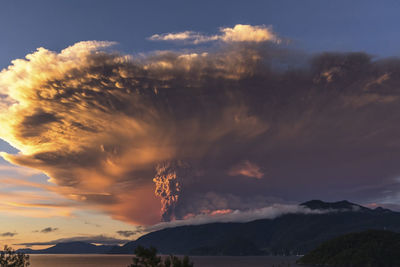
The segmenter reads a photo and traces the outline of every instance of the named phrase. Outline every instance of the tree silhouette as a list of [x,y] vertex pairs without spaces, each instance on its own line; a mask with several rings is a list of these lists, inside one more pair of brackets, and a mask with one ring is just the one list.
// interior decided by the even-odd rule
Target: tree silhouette
[[135,256],[133,259],[133,263],[127,267],[193,267],[195,264],[191,263],[188,256],[185,256],[182,260],[174,255],[170,255],[163,260],[160,256],[157,256],[157,249],[153,247],[147,248],[142,246],[138,246],[135,250]]
[[169,255],[164,261],[164,266],[167,267],[193,267],[194,265],[195,264],[191,263],[188,256],[184,256],[183,260],[182,260],[177,257],[173,255]]
[[30,265],[29,259],[29,255],[25,255],[24,253],[17,252],[10,247],[6,246],[5,244],[3,251],[0,252],[0,266],[3,267],[26,267]]

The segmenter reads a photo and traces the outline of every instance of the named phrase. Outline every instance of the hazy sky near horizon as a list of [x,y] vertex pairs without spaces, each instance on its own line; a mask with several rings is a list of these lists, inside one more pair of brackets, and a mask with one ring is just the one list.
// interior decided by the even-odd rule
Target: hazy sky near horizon
[[[6,1],[0,3],[0,113],[0,151],[5,152],[0,159],[0,244],[42,243],[47,246],[55,240],[86,240],[106,244],[122,243],[137,236],[143,229],[140,225],[157,225],[161,220],[192,219],[198,216],[218,216],[255,209],[267,213],[264,208],[277,203],[296,203],[310,199],[340,200],[345,198],[361,204],[385,204],[397,208],[400,170],[397,165],[400,150],[398,104],[400,37],[398,33],[400,1],[288,1],[106,1],[100,0],[38,1]],[[335,52],[328,55],[320,52]]]

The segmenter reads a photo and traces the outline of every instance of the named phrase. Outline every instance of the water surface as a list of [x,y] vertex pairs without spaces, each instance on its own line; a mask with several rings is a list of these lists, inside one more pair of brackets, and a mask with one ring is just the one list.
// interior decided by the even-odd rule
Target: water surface
[[[88,255],[84,254],[74,255],[46,254],[40,255],[30,255],[31,267],[110,267],[125,267],[132,263],[132,259],[133,255],[94,255],[92,254]],[[190,258],[194,263],[195,267],[263,267],[273,266],[276,267],[299,267],[294,263],[298,257],[292,256],[293,257],[270,256],[248,256],[244,257],[240,256],[191,256]]]

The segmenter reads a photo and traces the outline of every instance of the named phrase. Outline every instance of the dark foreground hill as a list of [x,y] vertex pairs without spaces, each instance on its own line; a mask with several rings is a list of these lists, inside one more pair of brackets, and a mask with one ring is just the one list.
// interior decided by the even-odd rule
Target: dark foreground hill
[[400,234],[388,231],[376,230],[369,230],[364,232],[347,234],[325,242],[298,260],[299,265],[300,264],[323,266],[341,266],[362,267],[366,266],[383,267],[396,267],[400,266]]
[[175,227],[153,232],[145,235],[134,241],[128,243],[123,246],[112,249],[109,253],[133,253],[136,246],[156,246],[161,253],[167,254],[212,255],[232,255],[305,254],[325,241],[346,233],[357,232],[369,229],[386,229],[400,233],[400,213],[381,208],[371,209],[345,201],[331,203],[315,200],[300,204],[311,209],[325,210],[327,213],[317,214],[287,214],[274,219],[265,219],[244,223],[215,223],[200,225]]

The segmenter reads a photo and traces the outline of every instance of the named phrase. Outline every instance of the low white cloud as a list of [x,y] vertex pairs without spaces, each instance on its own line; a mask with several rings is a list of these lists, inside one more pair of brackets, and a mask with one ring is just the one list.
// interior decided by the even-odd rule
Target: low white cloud
[[321,214],[331,212],[337,212],[337,210],[312,210],[304,206],[292,204],[273,204],[273,205],[257,209],[251,209],[243,211],[239,210],[216,210],[210,213],[206,214],[195,215],[189,218],[181,220],[176,220],[168,222],[164,222],[146,227],[138,227],[137,234],[141,234],[160,230],[166,228],[188,225],[197,225],[221,222],[225,223],[228,222],[248,222],[260,219],[273,219],[286,214]]

